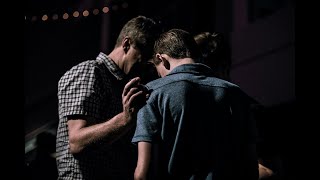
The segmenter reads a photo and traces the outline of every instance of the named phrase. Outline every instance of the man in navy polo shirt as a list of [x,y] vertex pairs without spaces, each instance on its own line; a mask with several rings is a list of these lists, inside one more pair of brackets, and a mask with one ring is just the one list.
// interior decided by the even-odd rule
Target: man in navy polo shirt
[[161,77],[145,85],[151,92],[146,105],[139,110],[137,117],[137,127],[132,142],[138,144],[138,160],[135,172],[135,179],[208,179],[223,180],[236,178],[249,180],[258,179],[258,166],[255,146],[256,132],[255,123],[250,117],[250,98],[236,85],[227,81],[213,77],[213,70],[204,64],[197,63],[200,57],[199,49],[191,34],[181,29],[173,29],[162,34],[155,44],[154,49],[155,54],[152,61]]

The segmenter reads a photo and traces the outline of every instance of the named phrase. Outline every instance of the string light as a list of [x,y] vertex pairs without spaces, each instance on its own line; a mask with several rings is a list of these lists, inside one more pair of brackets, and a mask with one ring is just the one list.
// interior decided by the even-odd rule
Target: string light
[[43,15],[42,18],[43,22],[44,21],[48,20],[48,16],[47,15]]
[[[59,17],[65,20],[70,19],[68,18],[72,15],[75,19],[76,18],[80,17],[80,13],[77,9],[76,11],[70,13],[70,15],[66,12],[65,12],[60,15],[56,13],[51,16],[50,19],[54,20],[54,21],[59,19]],[[89,12],[89,10],[85,10],[82,12],[82,16],[85,17],[87,17],[91,15],[97,15],[100,13],[100,9],[105,15],[106,14],[110,11],[110,8],[107,6],[105,6],[101,8],[101,9],[96,8],[92,10],[92,13]],[[40,19],[41,20],[44,22],[49,20],[49,15],[45,14],[38,16],[30,16],[32,17],[25,16],[25,21],[29,21],[34,22]],[[129,6],[127,2],[125,2],[121,4],[121,8],[125,9],[126,8]],[[113,11],[117,11],[119,8],[119,6],[117,5],[113,5],[112,8]]]
[[69,18],[69,17],[68,13],[64,13],[63,15],[63,19],[65,19],[65,20]]
[[107,7],[103,7],[102,11],[105,13],[108,13],[109,12],[109,8]]
[[85,10],[84,12],[83,10],[83,16],[86,17],[89,15],[89,11]]
[[78,11],[74,11],[73,16],[74,17],[79,17],[79,12]]

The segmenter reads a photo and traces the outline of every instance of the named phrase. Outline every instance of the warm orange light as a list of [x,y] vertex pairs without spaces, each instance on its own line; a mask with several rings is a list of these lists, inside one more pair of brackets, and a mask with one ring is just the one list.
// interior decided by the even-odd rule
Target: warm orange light
[[74,17],[79,17],[79,12],[77,11],[76,10],[73,14]]
[[63,19],[68,19],[69,17],[68,13],[64,13],[63,15]]
[[43,22],[44,21],[48,20],[48,16],[47,15],[43,15],[42,18]]
[[85,17],[89,15],[89,11],[85,10],[84,12],[83,10],[83,16],[85,16]]
[[107,7],[105,7],[101,10],[105,13],[108,13],[109,12],[109,8]]

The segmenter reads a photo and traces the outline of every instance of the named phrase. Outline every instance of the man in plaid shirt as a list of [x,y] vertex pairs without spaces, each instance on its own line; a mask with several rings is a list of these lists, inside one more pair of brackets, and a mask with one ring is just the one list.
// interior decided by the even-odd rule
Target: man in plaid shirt
[[152,19],[141,16],[132,19],[125,24],[120,33],[113,51],[108,55],[101,52],[95,60],[91,60],[85,61],[73,67],[62,76],[58,84],[59,114],[59,124],[57,132],[56,148],[57,158],[57,164],[59,175],[58,179],[91,179],[98,180],[102,179],[107,180],[113,179],[122,180],[133,179],[133,175],[136,161],[137,154],[135,148],[131,143],[131,140],[134,129],[136,113],[141,105],[145,100],[146,94],[138,88],[140,81],[139,77],[134,78],[129,81],[128,75],[135,65],[145,62],[152,56],[154,41],[159,33],[160,29]]

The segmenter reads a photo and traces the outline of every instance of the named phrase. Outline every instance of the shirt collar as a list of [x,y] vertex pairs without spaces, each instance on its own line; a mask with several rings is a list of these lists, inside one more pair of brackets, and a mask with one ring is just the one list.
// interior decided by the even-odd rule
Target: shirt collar
[[172,70],[168,75],[179,73],[184,73],[201,74],[205,74],[207,76],[213,76],[213,70],[209,67],[208,66],[201,63],[191,63],[189,64],[184,64],[177,67]]
[[105,65],[109,70],[118,80],[122,80],[126,75],[125,74],[113,60],[108,56],[102,52],[100,52],[96,59],[98,60],[102,60],[103,61]]

